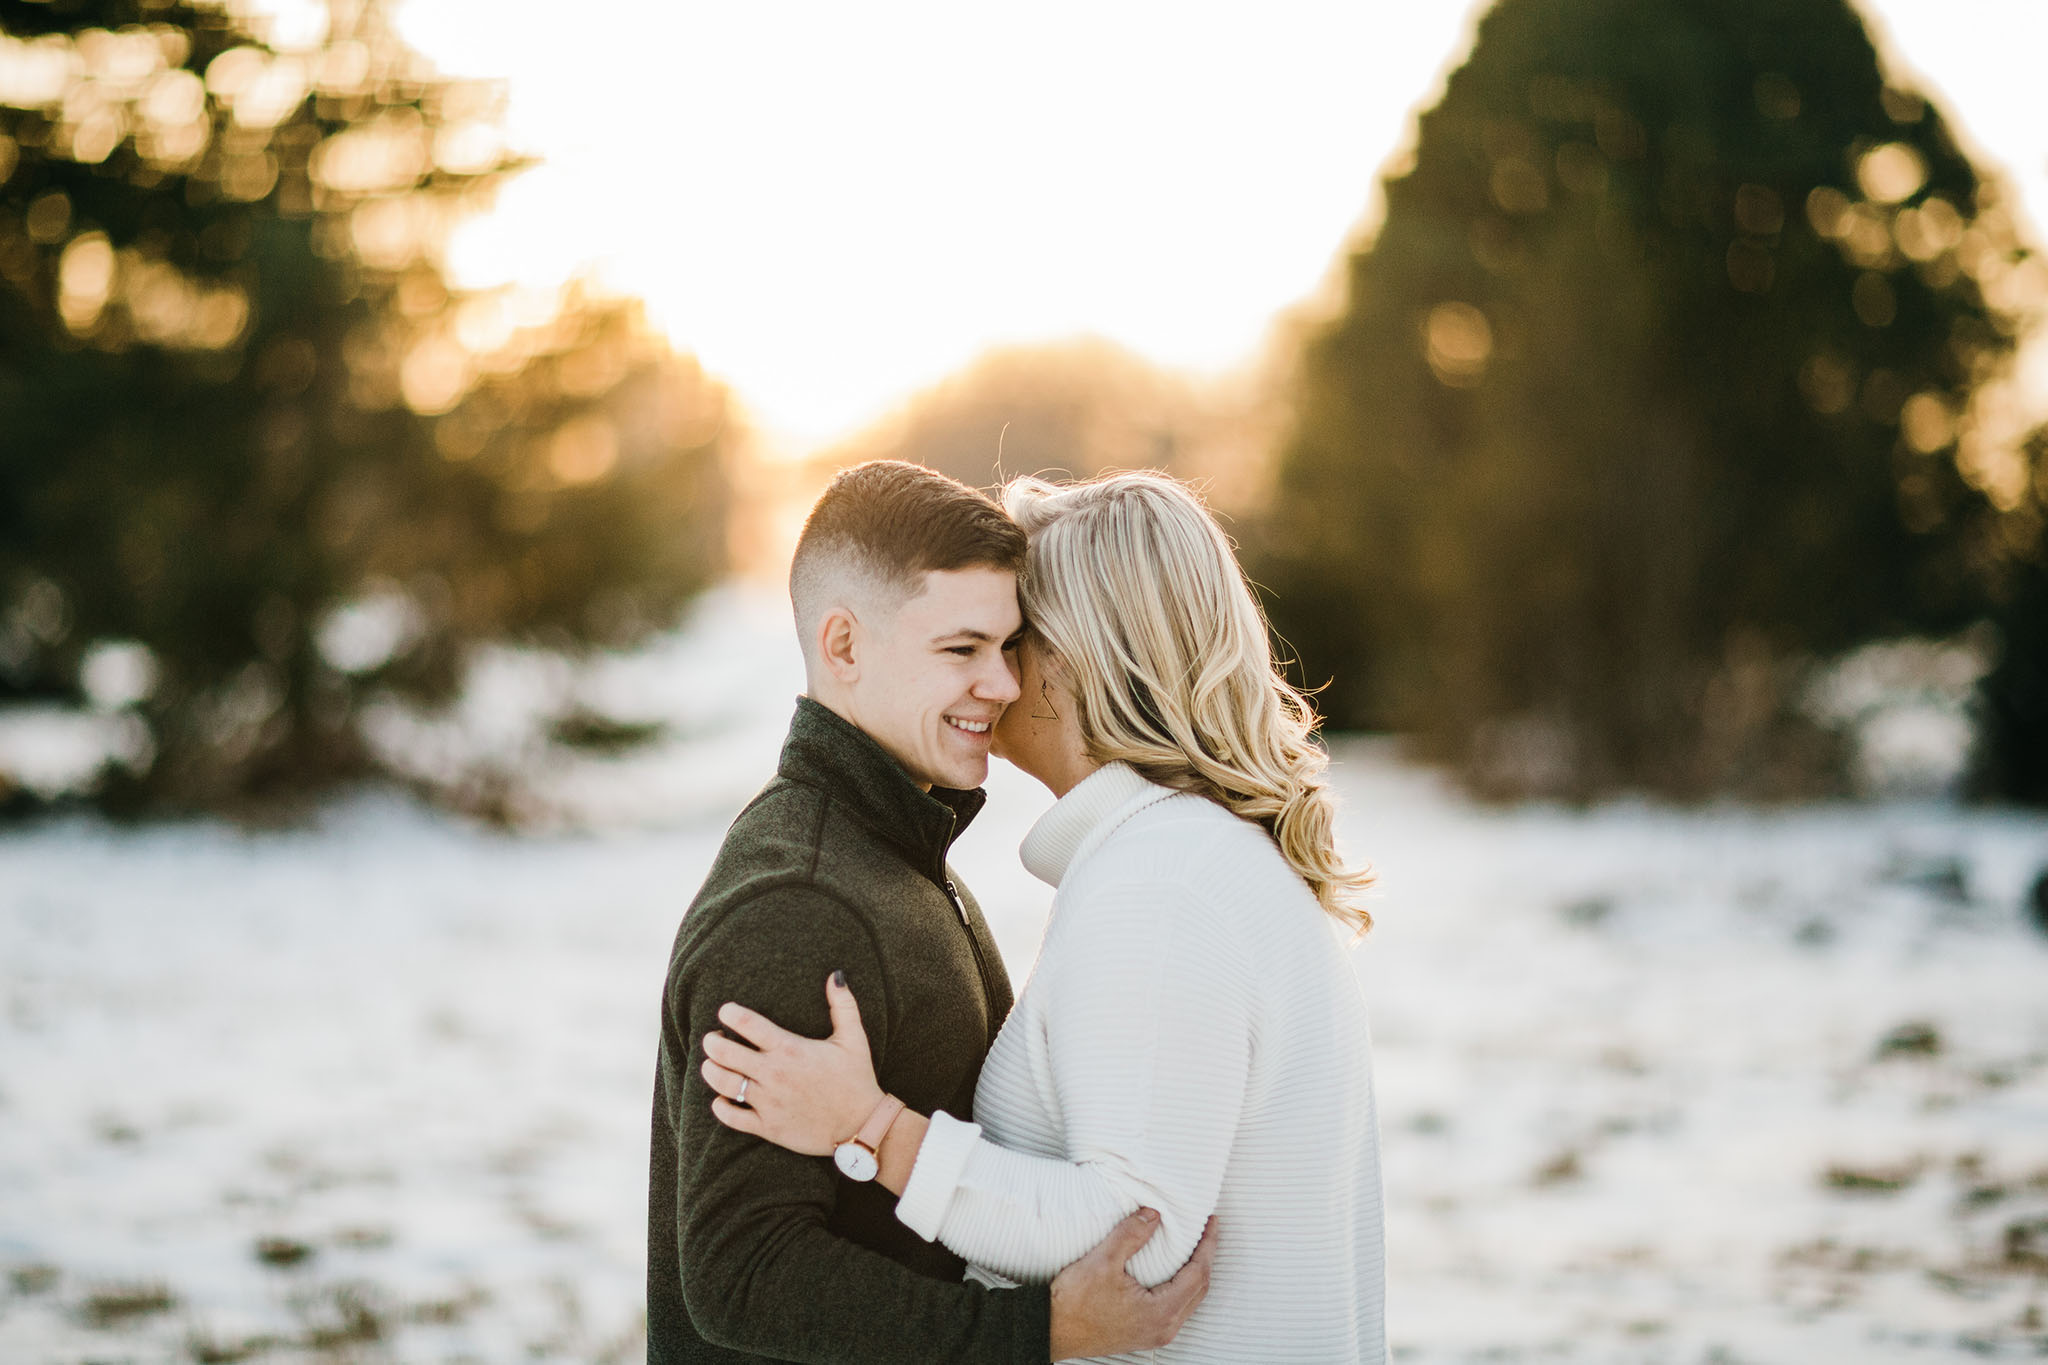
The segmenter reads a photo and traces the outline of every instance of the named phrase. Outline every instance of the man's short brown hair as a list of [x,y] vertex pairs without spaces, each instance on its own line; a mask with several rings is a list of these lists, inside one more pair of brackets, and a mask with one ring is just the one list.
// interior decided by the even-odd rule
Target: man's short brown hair
[[798,630],[808,654],[811,634],[841,586],[881,595],[898,603],[918,593],[924,573],[984,567],[1019,573],[1025,564],[1026,538],[1014,521],[986,495],[926,467],[896,460],[878,460],[855,466],[839,473],[814,505],[799,538],[791,566],[790,589]]

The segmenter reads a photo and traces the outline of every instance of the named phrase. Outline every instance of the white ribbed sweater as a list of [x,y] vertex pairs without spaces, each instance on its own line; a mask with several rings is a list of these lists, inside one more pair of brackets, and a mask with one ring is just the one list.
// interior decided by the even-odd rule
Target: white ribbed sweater
[[1335,927],[1262,830],[1202,797],[1168,791],[1113,763],[1076,785],[1033,829],[1021,849],[1027,868],[1057,888],[1040,958],[986,1061],[974,1101],[978,1126],[936,1113],[897,1211],[903,1223],[968,1259],[983,1282],[1043,1281],[1094,1246],[1119,1219],[1141,1204],[1160,1210],[1163,1225],[1130,1266],[1142,1282],[1159,1283],[1186,1261],[1210,1213],[1218,1217],[1219,1242],[1210,1293],[1169,1347],[1135,1359],[1220,1365],[1384,1362],[1382,1199],[1367,1026],[1362,996]]

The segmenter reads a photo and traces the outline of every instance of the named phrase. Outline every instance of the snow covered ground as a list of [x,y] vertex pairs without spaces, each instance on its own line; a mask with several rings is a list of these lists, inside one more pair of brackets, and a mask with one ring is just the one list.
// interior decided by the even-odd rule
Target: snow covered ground
[[[626,760],[554,759],[541,785],[548,833],[512,838],[380,796],[344,800],[306,829],[251,834],[209,823],[124,831],[81,818],[0,834],[0,1359],[9,1362],[300,1360],[638,1360],[647,1121],[658,991],[670,936],[731,814],[768,772],[798,679],[773,605],[728,591],[664,648],[572,683],[504,663],[500,687],[591,697],[673,720],[673,742]],[[1921,804],[1788,809],[1476,808],[1375,742],[1339,743],[1347,848],[1379,867],[1378,926],[1356,955],[1373,1011],[1389,1202],[1390,1325],[1398,1360],[1779,1365],[2048,1355],[2048,941],[2025,922],[2025,890],[2048,862],[2048,818]],[[957,850],[1020,981],[1034,953],[1048,893],[1016,867],[1015,844],[1048,799],[1000,764],[990,809]],[[488,704],[465,732],[389,717],[387,740],[448,762],[488,724]]]

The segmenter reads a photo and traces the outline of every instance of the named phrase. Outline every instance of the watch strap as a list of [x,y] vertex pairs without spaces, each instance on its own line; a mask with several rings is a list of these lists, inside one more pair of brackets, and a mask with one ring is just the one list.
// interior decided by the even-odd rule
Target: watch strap
[[876,1154],[891,1126],[906,1106],[903,1100],[885,1093],[852,1140]]

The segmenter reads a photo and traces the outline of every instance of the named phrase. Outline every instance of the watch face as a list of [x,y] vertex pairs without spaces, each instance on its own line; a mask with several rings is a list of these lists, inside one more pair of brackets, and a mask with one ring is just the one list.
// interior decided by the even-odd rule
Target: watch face
[[848,1141],[835,1148],[834,1157],[838,1169],[851,1180],[863,1182],[871,1181],[878,1172],[878,1164],[874,1154],[856,1141]]

